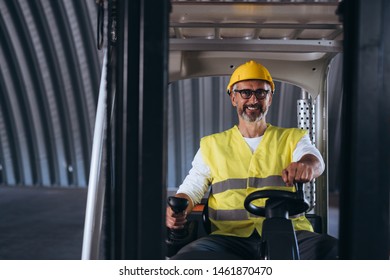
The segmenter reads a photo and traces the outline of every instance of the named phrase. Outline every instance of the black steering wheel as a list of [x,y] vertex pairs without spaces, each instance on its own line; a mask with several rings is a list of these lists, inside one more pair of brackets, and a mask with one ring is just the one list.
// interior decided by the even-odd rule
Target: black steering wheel
[[[309,204],[305,201],[303,191],[303,183],[295,183],[296,192],[277,190],[262,190],[256,191],[252,193],[247,196],[244,202],[244,206],[247,211],[255,215],[264,217],[275,216],[275,212],[279,215],[285,216],[284,212],[286,212],[288,216],[292,216],[300,214],[306,212],[309,208]],[[252,201],[262,198],[268,198],[267,203],[268,207],[260,207],[253,204],[252,205]]]

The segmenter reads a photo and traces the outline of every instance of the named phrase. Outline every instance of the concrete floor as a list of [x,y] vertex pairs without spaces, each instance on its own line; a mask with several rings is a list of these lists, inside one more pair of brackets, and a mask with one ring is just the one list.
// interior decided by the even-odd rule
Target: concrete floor
[[54,260],[81,259],[81,255],[84,221],[85,209],[87,193],[86,190],[80,189],[36,188],[4,187],[0,187],[0,259],[5,260]]
[[[0,187],[0,260],[76,260],[81,259],[82,244],[84,224],[84,220],[87,192],[85,189],[36,188],[7,187]],[[329,231],[330,235],[338,237],[338,212],[337,208],[331,208],[330,213],[329,222],[330,226]]]

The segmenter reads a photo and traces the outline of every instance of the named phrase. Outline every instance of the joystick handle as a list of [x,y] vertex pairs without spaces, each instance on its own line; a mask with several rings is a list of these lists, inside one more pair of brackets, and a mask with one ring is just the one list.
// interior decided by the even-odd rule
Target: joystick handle
[[[182,229],[175,229],[167,228],[167,236],[165,241],[167,248],[167,257],[170,257],[176,254],[178,250],[187,244],[196,239],[198,229],[196,221],[187,221]],[[189,204],[188,200],[184,198],[169,196],[167,202],[172,211],[177,214],[185,211]]]
[[[170,196],[168,198],[168,204],[174,213],[179,213],[184,211],[187,207],[189,203],[188,199],[178,197]],[[169,229],[168,236],[169,239],[173,240],[177,240],[184,239],[188,235],[188,231],[186,226],[182,229],[178,229],[172,230],[174,229]]]
[[168,204],[170,207],[176,214],[182,212],[186,209],[189,204],[189,202],[187,199],[178,197],[170,196],[168,198]]

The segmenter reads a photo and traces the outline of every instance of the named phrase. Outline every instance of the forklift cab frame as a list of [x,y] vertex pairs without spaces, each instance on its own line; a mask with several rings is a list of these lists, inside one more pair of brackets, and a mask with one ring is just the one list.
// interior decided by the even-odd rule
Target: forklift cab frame
[[[268,68],[274,80],[290,83],[302,89],[301,98],[293,106],[297,106],[297,127],[308,130],[312,141],[320,151],[327,165],[328,162],[327,101],[328,97],[327,84],[329,68],[333,58],[342,51],[342,25],[336,13],[338,7],[337,3],[288,3],[212,3],[208,2],[196,3],[190,2],[173,2],[170,23],[169,79],[171,83],[183,79],[216,76],[229,76],[240,65],[250,60],[258,61]],[[320,218],[321,224],[317,226],[327,233],[328,225],[328,176],[326,171],[317,181],[305,185],[305,195],[310,204],[310,212]],[[198,216],[203,207],[197,207],[195,212]]]
[[[290,83],[302,88],[301,101],[297,106],[310,117],[299,122],[297,126],[309,130],[311,138],[327,162],[327,77],[331,61],[342,49],[342,26],[336,13],[338,2],[320,3],[281,3],[257,2],[171,1],[171,9],[163,2],[152,9],[144,9],[140,2],[120,2],[121,8],[117,10],[116,1],[109,1],[108,34],[109,48],[106,53],[102,75],[102,84],[99,96],[90,174],[82,259],[101,258],[102,232],[106,232],[109,249],[105,258],[148,258],[145,250],[141,250],[140,243],[156,249],[157,243],[142,241],[147,235],[137,235],[144,230],[161,234],[161,254],[165,255],[164,245],[165,233],[162,215],[160,222],[149,224],[158,217],[153,214],[166,207],[167,190],[150,192],[147,186],[166,185],[166,139],[161,142],[161,148],[157,147],[153,155],[154,144],[154,137],[165,139],[166,103],[167,88],[154,97],[145,110],[143,92],[155,92],[155,86],[165,87],[167,81],[171,83],[179,80],[198,77],[229,76],[237,66],[249,60],[259,61],[268,68],[274,80]],[[322,218],[322,231],[327,232],[328,195],[327,176],[326,172],[314,183],[307,186],[305,193],[312,212]],[[101,165],[103,146],[106,152],[106,179],[102,180]],[[147,162],[149,167],[162,171],[161,176],[147,176],[147,169],[142,165]],[[146,47],[155,44],[167,49],[162,58],[160,49],[150,50]],[[152,24],[144,24],[142,29],[140,23],[148,21],[160,22],[161,31]],[[156,127],[153,137],[146,137],[149,127]],[[156,77],[154,83],[146,82],[145,77]],[[145,81],[138,83],[131,82],[135,76]],[[107,118],[106,141],[101,135],[105,134],[104,125]],[[156,154],[164,158],[163,162],[155,161]],[[111,209],[104,220],[103,209]],[[133,39],[138,37],[143,39],[135,45]],[[105,108],[110,108],[110,114],[105,117]],[[133,223],[137,224],[138,230],[132,232]],[[139,202],[146,200],[155,202],[150,204]],[[169,25],[164,18],[169,13]],[[166,69],[168,64],[167,76],[161,75]],[[153,112],[153,117],[149,118],[147,112]],[[143,11],[143,17],[136,11]],[[130,137],[134,133],[140,137]],[[129,185],[139,186],[129,189]],[[143,205],[140,210],[136,205]]]

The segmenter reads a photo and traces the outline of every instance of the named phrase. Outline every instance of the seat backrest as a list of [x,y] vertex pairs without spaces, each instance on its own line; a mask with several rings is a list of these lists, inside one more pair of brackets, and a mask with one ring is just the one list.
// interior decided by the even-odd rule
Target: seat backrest
[[202,213],[202,220],[204,229],[207,234],[210,234],[211,232],[211,223],[209,218],[208,205],[208,199],[207,199],[204,205],[204,207]]

